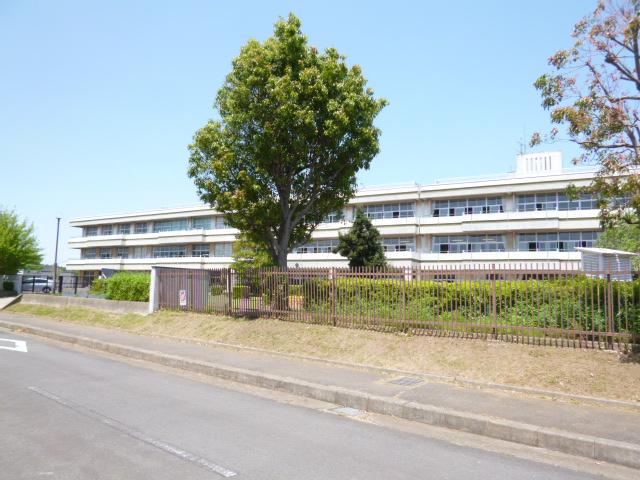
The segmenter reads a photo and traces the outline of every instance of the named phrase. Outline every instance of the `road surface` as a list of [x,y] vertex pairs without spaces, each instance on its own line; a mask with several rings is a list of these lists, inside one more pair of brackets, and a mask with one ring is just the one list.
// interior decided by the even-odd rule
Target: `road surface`
[[380,426],[307,406],[294,405],[163,371],[41,341],[0,330],[0,429],[0,479],[168,479],[175,480],[236,478],[246,479],[572,479],[596,477],[555,466],[451,443],[438,439]]

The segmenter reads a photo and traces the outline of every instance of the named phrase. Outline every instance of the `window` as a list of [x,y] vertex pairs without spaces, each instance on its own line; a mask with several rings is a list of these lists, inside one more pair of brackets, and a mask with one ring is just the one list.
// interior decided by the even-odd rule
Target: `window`
[[405,218],[409,218],[415,216],[413,203],[397,203],[393,204],[382,204],[366,205],[363,209],[364,213],[371,219]]
[[122,235],[130,234],[131,226],[130,224],[121,224],[118,226],[118,230],[119,234],[124,234]]
[[527,211],[535,211],[558,210],[562,211],[575,210],[582,210],[597,209],[597,200],[590,194],[581,194],[577,199],[571,199],[564,193],[558,192],[556,193],[536,194],[522,195],[518,196],[518,211],[522,212]]
[[81,258],[84,259],[95,259],[97,255],[97,249],[95,248],[87,248],[81,250]]
[[337,212],[333,212],[328,215],[327,216],[323,221],[323,223],[336,223],[342,220],[343,218],[343,213],[344,212],[341,211]]
[[176,219],[174,220],[156,221],[153,225],[153,233],[172,231],[188,230],[188,219]]
[[478,214],[499,213],[504,211],[501,197],[484,197],[482,198],[477,198],[450,200],[439,200],[435,201],[433,213],[434,217],[467,215],[474,214]]
[[147,233],[148,227],[147,223],[136,223],[135,226],[134,232],[137,234],[142,234]]
[[583,232],[564,232],[519,234],[518,239],[518,250],[523,251],[558,251],[569,252],[574,251],[578,247],[594,247],[598,238],[599,232],[589,231]]
[[118,246],[116,256],[117,254],[117,258],[125,259],[129,257],[129,251],[128,247],[119,247]]
[[135,246],[137,247],[132,247],[133,251],[133,258],[148,258],[150,249],[149,247],[139,246]]
[[320,240],[315,240],[304,245],[299,246],[293,249],[292,253],[300,254],[315,253],[332,253],[333,248],[338,245],[338,239],[322,239]]
[[96,236],[98,235],[98,227],[96,226],[93,226],[89,227],[84,227],[84,235],[85,237]]
[[172,245],[170,246],[161,246],[153,248],[153,257],[156,258],[183,257],[187,256],[186,255],[186,246],[182,245]]
[[232,242],[222,242],[220,243],[214,243],[214,257],[232,257]]
[[383,248],[385,252],[411,251],[415,251],[415,242],[413,237],[388,237],[388,238],[382,238]]
[[210,248],[208,244],[197,244],[192,246],[192,256],[195,257],[209,257],[210,253]]
[[223,229],[230,228],[226,223],[224,217],[222,216],[216,216],[215,218],[214,216],[215,223],[215,227],[213,228],[219,229]]
[[468,235],[446,236],[433,236],[432,253],[454,253],[477,252],[494,252],[505,251],[505,244],[504,235]]
[[200,217],[192,219],[192,228],[195,229],[200,229],[209,230],[213,228],[213,218],[211,217]]
[[109,259],[112,257],[112,253],[111,248],[100,248],[100,258],[103,259]]
[[101,229],[101,234],[104,235],[112,235],[113,233],[113,229],[112,225],[103,225]]

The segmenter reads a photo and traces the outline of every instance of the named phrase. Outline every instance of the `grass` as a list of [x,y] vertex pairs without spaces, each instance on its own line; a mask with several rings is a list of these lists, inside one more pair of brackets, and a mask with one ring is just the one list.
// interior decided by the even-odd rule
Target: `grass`
[[630,361],[628,356],[608,351],[534,346],[479,340],[394,334],[281,321],[273,319],[249,320],[208,315],[176,312],[159,312],[145,317],[133,314],[116,314],[81,308],[61,308],[45,306],[16,304],[9,311],[53,318],[62,321],[120,329],[140,334],[163,335],[214,341],[342,361],[419,372],[461,377],[466,379],[545,389],[568,393],[640,402],[640,361]]

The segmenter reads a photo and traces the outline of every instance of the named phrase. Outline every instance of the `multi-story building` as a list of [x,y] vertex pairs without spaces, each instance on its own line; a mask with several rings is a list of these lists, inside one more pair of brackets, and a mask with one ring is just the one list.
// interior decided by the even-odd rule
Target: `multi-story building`
[[[560,151],[518,156],[516,170],[511,173],[481,178],[446,180],[427,185],[389,186],[361,189],[344,210],[331,216],[315,230],[311,243],[294,248],[289,256],[289,266],[346,266],[346,260],[331,250],[337,244],[338,232],[349,230],[356,208],[362,208],[380,231],[389,263],[395,266],[498,264],[515,268],[528,263],[548,262],[555,265],[580,262],[580,254],[575,248],[594,246],[600,230],[599,215],[595,198],[586,193],[577,199],[567,197],[566,190],[569,185],[585,186],[590,184],[595,174],[593,169],[563,169]],[[72,220],[71,225],[81,229],[82,235],[70,240],[69,245],[80,252],[79,259],[68,261],[67,268],[74,271],[95,272],[105,269],[143,271],[154,265],[199,268],[225,267],[232,263],[232,245],[238,232],[227,226],[222,216],[205,205],[116,215],[108,215]]]

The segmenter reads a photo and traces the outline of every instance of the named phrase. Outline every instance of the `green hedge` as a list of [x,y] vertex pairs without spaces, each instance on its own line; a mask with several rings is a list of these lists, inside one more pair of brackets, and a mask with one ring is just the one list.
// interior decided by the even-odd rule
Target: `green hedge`
[[[334,311],[338,315],[360,318],[371,317],[386,319],[418,321],[425,324],[457,321],[480,327],[486,327],[496,322],[503,325],[602,331],[606,329],[606,306],[607,281],[582,277],[574,277],[560,280],[485,281],[457,282],[413,281],[358,279],[316,280],[306,281],[302,286],[305,310],[320,312]],[[628,282],[612,282],[613,320],[616,331],[640,333],[640,281]]]
[[98,295],[105,295],[108,282],[108,279],[104,278],[95,278],[92,282],[89,290],[91,294]]
[[146,273],[120,272],[114,275],[106,281],[105,298],[112,300],[120,300],[145,302],[149,300],[150,279],[150,275]]

